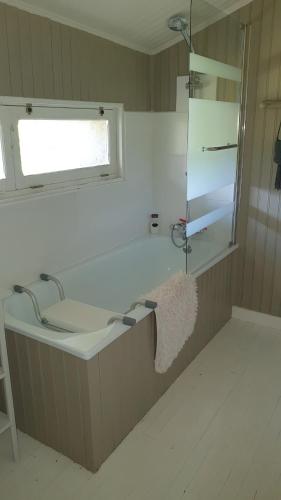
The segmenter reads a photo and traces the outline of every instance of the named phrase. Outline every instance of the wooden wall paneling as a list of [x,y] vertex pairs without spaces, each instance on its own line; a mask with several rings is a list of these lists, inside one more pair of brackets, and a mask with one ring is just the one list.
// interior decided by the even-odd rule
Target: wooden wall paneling
[[106,457],[115,449],[128,432],[132,429],[136,422],[136,417],[135,398],[138,396],[134,393],[133,340],[130,330],[117,340],[111,344],[98,355],[99,359],[101,394],[102,431],[103,439],[103,456]]
[[32,15],[30,18],[30,24],[31,46],[33,74],[34,91],[34,95],[29,97],[46,97],[46,84],[44,80],[44,73],[42,65],[44,64],[43,61],[42,38],[41,39],[42,30],[41,32],[42,23],[42,19]]
[[22,95],[23,91],[22,73],[21,62],[20,46],[19,29],[18,10],[12,7],[6,7],[6,28],[8,45],[9,63],[10,73],[11,95]]
[[20,374],[19,363],[17,357],[16,337],[14,333],[10,332],[6,332],[6,336],[7,348],[8,353],[13,353],[9,357],[9,367],[11,379],[17,382],[12,387],[14,403],[14,407],[16,418],[17,427],[18,426],[22,428],[24,425],[24,404],[22,386],[22,382],[20,378]]
[[80,379],[80,364],[84,362],[79,359],[64,352],[63,357],[63,362],[65,374],[65,386],[64,390],[66,391],[66,407],[69,425],[69,433],[68,438],[71,444],[71,458],[76,461],[81,460],[81,463],[85,463],[85,451],[84,440],[82,439],[83,433],[83,420],[82,415],[84,402],[81,400]]
[[53,22],[50,23],[51,39],[52,63],[53,74],[54,84],[54,95],[56,99],[64,99],[63,84],[63,74],[62,70],[63,66],[62,55],[62,47],[61,28],[60,24]]
[[188,74],[189,64],[189,57],[185,42],[184,41],[177,44],[178,54],[177,61],[178,59],[178,76],[184,76]]
[[103,447],[104,445],[102,419],[102,406],[100,381],[99,358],[96,356],[84,365],[82,373],[86,370],[87,384],[83,384],[83,379],[81,376],[81,397],[83,402],[83,410],[82,414],[84,421],[84,433],[83,438],[86,448],[86,457],[88,465],[87,467],[91,470],[97,470],[103,462],[104,456]]
[[71,50],[71,69],[72,91],[72,99],[77,100],[81,100],[84,98],[81,94],[82,64],[83,64],[84,55],[82,51],[82,44],[81,42],[82,38],[82,34],[75,29],[71,29],[71,44],[70,42]]
[[102,90],[103,86],[103,79],[104,75],[102,73],[98,79],[96,76],[98,69],[97,64],[95,63],[97,56],[99,50],[102,50],[97,44],[96,38],[93,38],[89,33],[85,40],[88,46],[87,50],[88,52],[87,58],[88,56],[88,95],[89,100],[94,101],[94,100],[101,101]]
[[253,281],[255,278],[255,264],[258,257],[256,253],[259,250],[256,244],[262,229],[258,219],[259,215],[258,211],[261,192],[259,186],[261,179],[263,164],[262,160],[264,150],[265,114],[265,110],[260,109],[259,104],[267,93],[267,76],[268,66],[271,44],[271,39],[267,36],[268,30],[272,30],[273,12],[272,7],[268,10],[264,3],[257,5],[260,9],[257,13],[261,19],[260,33],[261,39],[258,63],[258,68],[262,65],[264,69],[261,73],[258,69],[256,85],[257,89],[255,107],[255,114],[252,118],[254,126],[253,141],[251,145],[253,152],[251,163],[250,193],[248,210],[249,214],[247,226],[245,263],[243,275],[244,279],[243,294],[243,304],[250,308],[257,303],[256,294],[253,298]]
[[90,41],[91,35],[87,33],[81,33],[81,42],[80,40],[81,53],[83,53],[83,57],[82,57],[80,62],[81,66],[81,73],[83,76],[81,79],[81,95],[82,99],[87,101],[91,100],[90,94],[90,88],[92,81],[92,75],[91,52],[91,46]]
[[30,14],[19,10],[18,13],[19,37],[20,43],[20,58],[21,62],[22,82],[22,92],[23,96],[29,97],[34,95],[34,77],[33,73],[32,52],[31,36],[30,23]]
[[0,91],[1,95],[10,95],[11,89],[11,82],[9,57],[8,44],[7,34],[6,15],[6,7],[4,4],[0,4],[0,62],[1,70],[0,87]]
[[42,370],[40,358],[40,343],[30,340],[25,342],[25,347],[28,363],[28,370],[27,372],[28,376],[27,381],[29,385],[30,397],[33,409],[33,414],[37,416],[35,417],[33,424],[35,428],[36,439],[41,439],[48,444],[46,405],[46,397],[44,389],[42,374]]
[[[242,174],[243,176],[237,224],[237,239],[239,243],[239,249],[234,256],[234,274],[235,278],[232,283],[233,295],[233,303],[241,305],[243,300],[244,278],[243,273],[243,269],[245,261],[245,252],[247,225],[247,216],[250,193],[249,189],[251,173],[250,165],[252,161],[253,150],[252,145],[253,137],[255,129],[254,124],[254,120],[256,109],[256,97],[257,89],[256,82],[258,70],[258,54],[260,42],[259,32],[260,28],[260,10],[262,6],[261,1],[259,6],[256,1],[255,4],[250,6],[249,17],[248,19],[244,9],[242,13],[242,20],[249,23],[248,30],[246,52],[246,62],[245,75],[247,88],[246,97],[247,102],[243,104],[246,115],[246,128],[247,132],[244,138],[244,145],[242,165],[243,170]],[[255,17],[258,21],[258,23],[251,22]],[[257,48],[254,52],[253,47]]]
[[43,399],[42,405],[44,409],[44,417],[46,425],[46,442],[52,447],[61,449],[60,440],[60,432],[58,422],[58,413],[56,403],[55,390],[56,380],[54,376],[54,372],[51,368],[52,364],[52,351],[48,346],[38,343],[38,351],[34,353],[38,356],[40,371],[40,382],[39,389],[41,393],[39,399]]
[[75,99],[116,102],[123,102],[127,110],[133,110],[146,111],[150,110],[150,56],[127,48],[77,29],[71,28],[42,17],[28,13],[1,3],[0,8],[0,60],[1,66],[0,95],[9,95],[56,99]]
[[[272,286],[270,282],[270,270],[267,265],[271,266],[272,260],[267,258],[267,245],[269,241],[274,240],[274,233],[271,233],[269,216],[272,199],[273,191],[275,167],[272,160],[272,148],[276,135],[276,121],[274,115],[269,111],[265,113],[265,122],[263,152],[261,158],[262,164],[259,185],[259,189],[258,210],[256,215],[257,221],[257,228],[254,269],[255,285],[252,291],[252,296],[251,307],[257,310],[261,310],[261,306],[263,311],[270,312],[269,293]],[[264,292],[266,292],[265,302],[262,307]],[[270,286],[264,291],[265,284]],[[268,279],[264,280],[265,272]]]
[[169,67],[169,90],[170,88],[168,101],[169,103],[169,110],[172,110],[171,111],[176,109],[176,85],[174,84],[175,76],[177,74],[179,62],[178,59],[178,46],[174,44],[169,51],[169,57],[168,61]]
[[[251,294],[251,309],[260,310],[262,289],[263,273],[266,230],[267,214],[271,188],[272,155],[272,151],[274,136],[274,122],[268,111],[262,111],[257,113],[258,124],[256,125],[261,135],[257,137],[258,142],[254,146],[259,153],[259,160],[257,160],[257,164],[253,164],[253,185],[256,186],[256,195],[253,199],[253,205],[249,207],[251,211],[251,216],[255,217],[255,224],[254,247],[250,250],[254,252],[253,270],[253,274],[255,285],[252,289]],[[257,107],[262,100],[264,95],[268,95],[272,41],[267,33],[272,33],[274,17],[274,1],[269,5],[264,3],[262,30],[261,34],[262,38],[259,63],[262,70],[259,72],[260,76],[260,84],[257,97],[258,98]]]
[[235,269],[234,276],[237,276],[233,283],[233,302],[240,305],[245,304],[249,307],[249,297],[245,294],[244,285],[244,266],[248,267],[248,258],[245,251],[246,247],[246,239],[248,223],[248,219],[247,215],[250,195],[251,170],[250,166],[252,162],[254,153],[252,145],[255,132],[256,101],[257,91],[258,63],[259,55],[261,20],[262,0],[260,0],[252,5],[251,16],[251,20],[256,19],[255,23],[251,23],[249,27],[249,41],[247,55],[247,87],[246,120],[246,133],[244,139],[243,164],[243,178],[241,190],[241,195],[239,207],[239,213],[237,229],[237,235],[240,248],[234,258]]
[[140,420],[153,405],[161,395],[161,390],[159,378],[155,378],[154,359],[156,348],[155,315],[151,314],[147,319],[145,331],[134,330],[133,335],[133,354],[135,374],[135,391],[139,396],[136,400],[137,415]]
[[151,85],[150,89],[151,97],[151,109],[152,111],[156,111],[160,109],[160,101],[159,97],[160,93],[160,80],[159,76],[160,66],[160,60],[158,56],[159,55],[155,55],[151,57],[151,67],[153,68],[151,72]]
[[36,423],[36,415],[35,410],[37,407],[34,401],[34,395],[32,389],[32,385],[30,385],[30,366],[28,354],[28,339],[22,336],[21,338],[16,338],[16,350],[14,353],[18,367],[18,372],[20,388],[22,393],[23,409],[23,413],[19,415],[20,420],[18,420],[18,416],[16,416],[16,423],[27,433],[37,438],[38,434],[38,429]]
[[[134,58],[132,56],[132,61],[134,65],[135,85],[131,87],[134,88],[134,92],[132,96],[131,108],[133,109],[133,103],[138,102],[143,103],[138,105],[138,111],[152,110],[151,97],[151,77],[150,72],[152,68],[149,57],[149,60],[140,53],[136,53]],[[149,90],[147,89],[149,84]]]
[[52,53],[52,37],[51,26],[52,22],[50,20],[42,18],[41,21],[41,33],[40,37],[41,41],[41,46],[42,70],[44,81],[44,95],[47,98],[51,98],[55,95],[54,76]]
[[[281,287],[275,271],[276,261],[279,261],[277,252],[278,240],[278,220],[280,220],[280,192],[274,190],[274,186],[276,167],[273,161],[272,152],[272,145],[275,141],[276,135],[281,118],[281,114],[280,110],[268,110],[267,114],[266,139],[266,150],[264,160],[264,164],[268,166],[263,170],[268,173],[268,189],[269,193],[267,203],[262,210],[266,211],[265,226],[265,240],[263,248],[262,279],[260,305],[260,310],[269,313],[273,313],[272,306],[276,301],[280,303],[281,291]],[[281,15],[281,2],[275,2],[274,17],[272,31],[271,56],[269,62],[270,66],[268,78],[268,95],[272,98],[278,99],[281,94],[281,55],[280,51],[281,43],[281,37],[278,20]],[[277,287],[277,296],[273,294]],[[281,265],[278,271],[281,272]]]
[[63,98],[69,100],[73,98],[72,80],[72,59],[71,40],[71,36],[72,30],[68,26],[60,25],[61,36],[62,66],[62,74],[63,94]]
[[53,378],[55,382],[54,387],[54,403],[56,410],[56,421],[58,426],[58,430],[57,434],[58,438],[56,446],[57,450],[62,452],[68,456],[72,456],[71,442],[69,438],[71,430],[71,423],[70,416],[67,410],[66,374],[64,364],[63,352],[56,349],[51,349],[50,356],[50,364],[49,369],[52,373]]
[[281,316],[281,286],[279,278],[281,274],[281,264],[280,260],[281,250],[281,197],[279,192],[278,197],[278,208],[276,224],[276,239],[274,252],[274,256],[273,273],[274,279],[272,283],[271,287],[267,293],[269,293],[271,297],[270,313],[277,316]]

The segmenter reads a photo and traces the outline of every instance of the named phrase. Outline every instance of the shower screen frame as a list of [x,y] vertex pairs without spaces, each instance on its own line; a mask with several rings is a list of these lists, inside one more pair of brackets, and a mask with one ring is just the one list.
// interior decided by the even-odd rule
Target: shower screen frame
[[[239,107],[237,125],[238,129],[237,134],[237,147],[235,168],[235,173],[233,185],[233,207],[231,213],[232,218],[230,236],[228,244],[218,255],[222,252],[224,252],[237,245],[237,227],[239,206],[241,191],[242,176],[243,168],[243,156],[244,138],[246,115],[247,87],[248,51],[250,40],[250,31],[248,25],[240,25],[242,35],[241,40],[241,69],[237,68],[241,73],[239,99],[237,99],[238,109]],[[188,130],[190,126],[190,102],[192,101],[194,92],[191,86],[192,71],[189,72],[188,89]],[[189,220],[190,210],[190,200],[188,197],[188,183],[189,167],[187,163],[187,193],[186,214],[187,220]],[[188,229],[188,221],[186,226],[187,242],[186,251],[190,244],[190,232]],[[189,133],[188,131],[187,143],[187,158],[189,158],[190,145],[189,144]],[[186,268],[188,272],[188,259],[186,259]],[[208,259],[202,265],[205,266]],[[221,102],[218,100],[214,100],[214,102]],[[194,56],[190,55],[189,59]],[[215,61],[220,65],[219,61]],[[185,255],[188,255],[187,250]],[[207,58],[204,59],[208,62]]]

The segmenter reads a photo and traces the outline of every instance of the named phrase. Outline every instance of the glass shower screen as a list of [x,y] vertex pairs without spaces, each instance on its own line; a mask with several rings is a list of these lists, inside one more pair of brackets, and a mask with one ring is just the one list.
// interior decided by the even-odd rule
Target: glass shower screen
[[188,142],[187,167],[187,234],[191,250],[188,263],[192,270],[199,268],[211,260],[230,246],[232,242],[233,218],[235,207],[236,178],[241,86],[241,69],[204,57],[191,53],[190,58],[189,95]]

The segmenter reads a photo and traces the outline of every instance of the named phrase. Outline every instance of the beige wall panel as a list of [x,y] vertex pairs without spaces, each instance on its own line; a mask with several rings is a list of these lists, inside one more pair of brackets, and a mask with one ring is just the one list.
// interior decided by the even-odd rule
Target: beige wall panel
[[1,3],[0,8],[0,62],[1,66],[0,85],[0,95],[8,95],[55,99],[71,99],[116,102],[124,103],[126,110],[145,111],[150,110],[150,60],[149,56],[95,36],[80,30],[68,27],[45,18],[27,13]]

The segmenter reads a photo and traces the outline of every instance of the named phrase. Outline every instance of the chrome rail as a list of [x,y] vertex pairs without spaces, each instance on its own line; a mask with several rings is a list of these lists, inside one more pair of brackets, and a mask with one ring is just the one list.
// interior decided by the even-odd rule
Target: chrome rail
[[56,285],[58,289],[59,293],[59,296],[61,301],[65,299],[65,295],[63,287],[60,281],[55,277],[51,275],[45,273],[41,273],[40,275],[40,279],[47,282],[49,281],[53,281]]
[[115,321],[120,322],[127,326],[134,326],[136,323],[136,319],[125,315],[117,315],[112,317],[108,320],[107,325],[110,325],[114,323]]
[[151,300],[146,299],[142,300],[136,301],[132,303],[129,309],[125,314],[129,313],[130,312],[136,308],[139,305],[143,306],[149,309],[154,310],[156,309],[158,305],[157,302]]
[[36,318],[38,321],[38,322],[43,324],[45,323],[45,319],[42,317],[39,305],[36,297],[34,293],[30,290],[24,287],[19,285],[15,285],[13,288],[14,292],[22,294],[22,293],[26,293],[30,298],[32,302]]
[[224,150],[233,149],[238,147],[238,144],[228,144],[223,146],[205,147],[203,145],[202,150],[204,152],[208,151],[210,152],[214,152]]
[[20,285],[14,285],[13,289],[14,291],[15,292],[20,294],[25,293],[29,296],[32,302],[36,319],[41,324],[45,327],[49,329],[51,329],[58,332],[64,332],[71,333],[71,331],[58,326],[54,325],[47,320],[46,318],[42,317],[39,305],[37,299],[35,295],[32,291],[27,288]]

